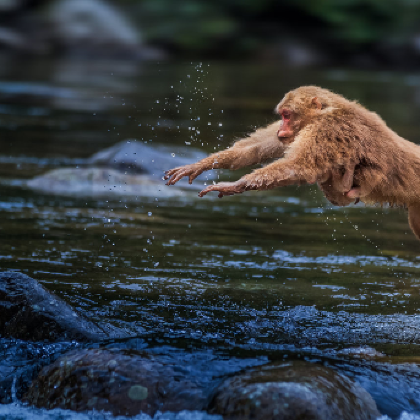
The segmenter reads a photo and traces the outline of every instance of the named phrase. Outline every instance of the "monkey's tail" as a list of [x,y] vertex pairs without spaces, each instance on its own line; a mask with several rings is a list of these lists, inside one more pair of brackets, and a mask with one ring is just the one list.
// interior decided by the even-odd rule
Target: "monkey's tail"
[[410,227],[418,239],[420,240],[420,205],[412,205],[408,207],[408,219]]

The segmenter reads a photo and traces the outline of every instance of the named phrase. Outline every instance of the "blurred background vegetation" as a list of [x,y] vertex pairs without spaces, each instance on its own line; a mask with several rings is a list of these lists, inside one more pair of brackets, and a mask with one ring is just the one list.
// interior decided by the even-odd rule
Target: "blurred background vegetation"
[[266,49],[268,45],[295,37],[309,38],[312,42],[326,43],[330,47],[340,47],[347,51],[355,51],[369,48],[384,41],[396,45],[405,43],[418,32],[420,20],[420,2],[416,0],[255,0],[214,0],[210,1],[196,0],[125,0],[120,3],[136,5],[145,36],[150,42],[167,45],[182,53],[227,55],[254,54]]
[[[62,44],[51,42],[55,35],[45,34],[48,25],[37,25],[34,16],[44,20],[55,4],[71,3],[80,9],[89,7],[99,10],[110,6],[119,13],[123,13],[140,35],[142,45],[150,46],[159,52],[158,56],[198,58],[233,58],[237,59],[260,58],[283,60],[297,65],[318,64],[339,64],[359,66],[417,67],[420,63],[420,0],[414,0],[175,0],[1,0],[0,5],[0,46],[15,47],[21,45],[15,34],[3,31],[18,28],[24,33],[29,34],[30,44],[41,38],[49,40],[45,49],[44,43],[37,51],[60,51]],[[86,12],[79,15],[77,25],[88,24],[90,18]],[[63,26],[62,21],[58,22],[56,17],[47,21],[52,27]],[[107,26],[111,32],[119,26],[110,19]],[[91,29],[95,30],[95,23],[91,21]]]

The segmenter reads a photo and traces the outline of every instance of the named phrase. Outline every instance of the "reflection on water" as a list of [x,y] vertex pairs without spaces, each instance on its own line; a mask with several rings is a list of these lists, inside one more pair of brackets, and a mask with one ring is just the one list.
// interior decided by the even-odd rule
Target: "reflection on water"
[[[420,79],[407,74],[290,70],[273,65],[204,63],[151,63],[41,62],[33,63],[11,62],[2,67],[0,86],[0,179],[0,269],[21,271],[35,278],[91,318],[120,325],[134,335],[143,335],[158,340],[188,339],[210,347],[277,357],[287,352],[331,356],[348,347],[370,346],[395,360],[413,360],[418,356],[420,292],[420,245],[409,230],[403,210],[357,207],[340,209],[329,206],[315,187],[286,188],[266,193],[250,193],[221,200],[210,196],[200,199],[191,194],[178,198],[126,197],[96,200],[39,194],[20,188],[17,180],[27,179],[55,168],[79,166],[90,155],[127,138],[171,147],[175,156],[180,146],[190,145],[207,152],[227,147],[234,138],[275,118],[270,111],[287,90],[305,84],[316,84],[336,90],[380,113],[393,129],[411,140],[420,142],[419,109]],[[405,400],[398,409],[386,406],[383,412],[396,416],[402,410],[414,407]],[[242,174],[223,172],[220,177],[234,180]],[[385,393],[377,392],[376,401],[386,400]]]

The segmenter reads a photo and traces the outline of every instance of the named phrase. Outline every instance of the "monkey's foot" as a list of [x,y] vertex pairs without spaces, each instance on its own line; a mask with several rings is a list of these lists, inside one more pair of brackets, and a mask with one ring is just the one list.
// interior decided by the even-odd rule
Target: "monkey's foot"
[[199,193],[199,197],[202,197],[211,191],[219,191],[218,197],[221,198],[224,196],[238,194],[246,191],[246,182],[240,180],[235,182],[224,182],[213,185],[207,187]]

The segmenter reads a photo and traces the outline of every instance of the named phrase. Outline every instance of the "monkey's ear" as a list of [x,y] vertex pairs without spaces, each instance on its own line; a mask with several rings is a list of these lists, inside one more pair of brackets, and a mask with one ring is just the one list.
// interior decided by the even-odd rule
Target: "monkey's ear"
[[322,105],[318,98],[317,97],[313,97],[311,101],[311,104],[315,105],[318,110],[321,110],[322,109]]

